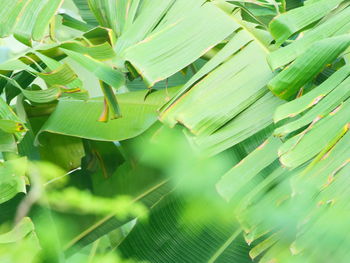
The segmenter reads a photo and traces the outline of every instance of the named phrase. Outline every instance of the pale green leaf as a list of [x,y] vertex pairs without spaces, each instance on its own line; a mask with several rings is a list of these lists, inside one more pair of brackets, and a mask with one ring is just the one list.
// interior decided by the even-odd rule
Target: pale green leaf
[[[157,82],[170,76],[193,62],[227,37],[237,28],[237,25],[229,16],[212,4],[208,3],[199,8],[194,10],[194,12],[183,19],[171,24],[160,31],[150,35],[139,43],[125,50],[125,59],[129,61],[137,69],[149,86],[153,86]],[[197,37],[193,37],[197,32],[202,32]]]
[[269,54],[267,58],[271,66],[274,70],[287,64],[291,62],[308,50],[314,43],[320,40],[331,37],[347,33],[350,29],[350,8],[347,8],[338,14],[316,27],[305,33],[301,38],[296,40],[292,43],[284,47],[280,48],[273,52]]
[[310,24],[320,19],[328,13],[339,4],[345,0],[323,0],[315,3],[294,9],[288,12],[278,16],[273,19],[269,25],[270,32],[276,40],[277,45],[282,44],[286,40],[293,34],[303,29]]
[[92,99],[86,102],[74,100],[61,100],[58,105],[55,111],[50,117],[43,127],[41,132],[49,132],[97,140],[112,141],[116,141],[123,140],[134,137],[140,134],[157,121],[157,108],[166,102],[168,96],[177,91],[177,88],[168,89],[169,94],[164,90],[153,92],[145,98],[147,91],[132,92],[123,94],[117,96],[122,115],[120,118],[104,123],[98,121],[103,109],[103,99],[100,98]]
[[120,87],[124,84],[125,80],[124,75],[119,71],[110,67],[107,65],[87,55],[85,55],[66,49],[61,49],[71,58],[91,72],[98,78],[102,80],[115,88],[119,88]]
[[276,95],[281,98],[288,99],[297,94],[300,89],[318,73],[320,72],[325,65],[333,62],[350,44],[350,35],[342,35],[321,40],[312,45],[305,53],[300,56],[288,67],[271,80],[268,84],[268,88]]
[[262,170],[278,158],[277,151],[282,142],[278,138],[271,137],[261,145],[254,151],[223,176],[216,186],[219,193],[223,197],[228,201],[243,187],[255,176]]
[[294,117],[298,114],[314,106],[315,105],[326,96],[339,85],[341,84],[343,80],[349,76],[350,72],[350,66],[345,66],[339,70],[331,76],[324,82],[320,85],[308,93],[292,101],[278,107],[274,115],[274,121],[277,122],[283,119],[288,118]]
[[5,202],[11,199],[20,192],[26,193],[25,180],[25,173],[27,165],[27,161],[26,157],[21,158],[7,161],[0,165],[0,204]]
[[10,231],[6,233],[0,235],[0,243],[2,244],[19,242],[20,240],[24,238],[29,234],[34,231],[34,225],[29,217],[25,217]]

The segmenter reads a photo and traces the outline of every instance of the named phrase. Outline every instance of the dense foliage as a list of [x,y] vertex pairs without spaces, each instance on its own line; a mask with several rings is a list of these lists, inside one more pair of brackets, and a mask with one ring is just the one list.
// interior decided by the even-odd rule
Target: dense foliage
[[191,263],[214,262],[233,263],[256,262],[349,262],[350,228],[349,192],[350,128],[350,7],[347,0],[12,0],[0,2],[0,157],[0,262],[99,263],[130,262]]

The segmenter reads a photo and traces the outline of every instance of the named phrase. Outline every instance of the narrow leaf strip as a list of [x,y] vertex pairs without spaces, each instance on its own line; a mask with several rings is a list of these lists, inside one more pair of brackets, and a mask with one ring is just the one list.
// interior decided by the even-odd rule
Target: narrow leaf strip
[[346,8],[345,10],[334,16],[329,19],[322,24],[316,27],[305,33],[305,35],[285,47],[280,48],[275,51],[270,53],[267,58],[270,65],[273,70],[288,64],[304,53],[305,51],[309,49],[311,45],[320,40],[328,38],[332,36],[340,35],[346,33],[350,28],[350,8]]
[[342,35],[340,36],[334,37],[319,41],[312,46],[301,56],[297,58],[295,62],[280,73],[268,83],[268,88],[277,96],[284,99],[289,99],[298,93],[299,89],[314,77],[318,73],[320,72],[325,65],[334,61],[350,44],[350,35]]
[[125,80],[124,76],[120,71],[113,69],[107,65],[87,55],[83,55],[79,53],[65,49],[61,49],[71,58],[84,67],[88,70],[95,74],[97,78],[114,87],[114,88],[118,88],[124,85]]
[[269,27],[271,33],[276,40],[277,45],[282,44],[286,40],[293,34],[304,28],[310,24],[320,19],[328,13],[339,4],[345,0],[323,0],[312,4],[291,10],[288,12],[274,18],[270,24]]
[[323,150],[343,129],[350,121],[350,101],[348,100],[338,107],[321,120],[312,123],[310,127],[302,133],[293,137],[285,142],[280,148],[279,151],[280,161],[286,166],[292,168],[296,167],[311,159]]
[[149,36],[142,41],[126,50],[124,58],[133,65],[143,77],[149,87],[162,80],[176,73],[200,57],[231,34],[237,28],[237,24],[225,13],[211,3],[207,3],[197,10],[191,15],[175,23],[170,25],[163,30]]
[[315,105],[321,101],[325,96],[339,85],[345,78],[349,76],[350,72],[350,66],[345,66],[339,70],[331,76],[324,82],[322,84],[305,95],[278,107],[274,115],[274,121],[277,122],[286,118],[293,117],[302,112]]
[[219,193],[224,199],[228,201],[248,182],[257,174],[275,160],[277,159],[277,149],[280,147],[281,143],[279,139],[271,137],[245,158],[222,177],[216,186]]
[[114,93],[113,89],[108,85],[102,81],[100,81],[100,84],[107,103],[107,105],[109,109],[109,117],[112,119],[116,119],[120,117],[121,117],[120,109],[118,104],[116,96]]

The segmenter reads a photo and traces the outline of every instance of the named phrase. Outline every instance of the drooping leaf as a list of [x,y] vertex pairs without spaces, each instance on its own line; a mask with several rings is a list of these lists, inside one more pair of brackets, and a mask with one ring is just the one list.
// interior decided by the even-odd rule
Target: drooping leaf
[[119,118],[121,115],[121,114],[117,100],[116,96],[112,88],[104,83],[105,82],[100,82],[101,87],[105,97],[104,96],[105,100],[104,106],[105,106],[104,112],[105,110],[106,114],[103,114],[101,119],[99,120],[106,121],[110,118],[113,119]]

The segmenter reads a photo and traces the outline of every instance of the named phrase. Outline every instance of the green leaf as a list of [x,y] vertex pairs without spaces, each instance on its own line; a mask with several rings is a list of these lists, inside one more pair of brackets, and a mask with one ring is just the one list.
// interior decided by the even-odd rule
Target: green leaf
[[137,136],[143,132],[156,122],[157,118],[157,114],[156,110],[166,102],[167,96],[172,94],[177,91],[177,88],[168,89],[169,94],[164,90],[153,92],[145,98],[147,91],[130,92],[123,94],[117,96],[122,114],[122,117],[105,123],[97,122],[103,109],[103,98],[92,99],[86,102],[74,100],[61,100],[56,109],[42,128],[41,132],[49,132],[73,136],[95,140],[114,141],[118,141],[128,139]]
[[0,131],[0,152],[17,152],[17,146],[13,135],[5,132],[1,130]]
[[49,134],[47,133],[40,138],[40,144],[39,148],[41,159],[54,163],[59,166],[68,171],[81,167],[81,160],[85,155],[82,140],[79,138],[72,137],[55,134]]
[[34,226],[32,222],[29,217],[25,217],[10,231],[6,233],[0,235],[0,243],[3,244],[19,242],[27,236],[32,232],[34,232]]
[[4,37],[10,35],[14,26],[16,22],[17,17],[19,16],[21,11],[25,5],[27,1],[14,1],[8,2],[2,1],[0,4],[0,11],[1,9],[0,16],[0,24],[2,25],[0,29],[0,37]]
[[25,63],[20,60],[16,58],[17,59],[12,59],[5,62],[0,65],[0,70],[8,71],[17,70],[27,70],[31,72],[36,72],[38,71],[34,69]]
[[[150,87],[154,85],[155,83],[168,77],[190,64],[204,54],[210,49],[230,35],[237,27],[233,20],[226,14],[211,3],[207,3],[190,14],[182,20],[173,23],[158,32],[151,34],[145,39],[137,44],[125,50],[125,59],[130,62],[139,72]],[[197,37],[193,39],[194,32],[203,32]]]
[[313,185],[315,190],[319,191],[323,188],[330,188],[332,181],[336,179],[337,173],[339,172],[347,165],[350,152],[347,146],[350,138],[350,133],[346,133],[337,143],[334,147],[324,158],[320,159],[306,167],[304,171],[293,181],[293,186],[297,187],[305,181],[302,176],[307,172],[310,177],[308,181],[312,180],[316,181]]
[[[45,103],[53,101],[58,99],[65,90],[58,87],[53,87],[46,89],[42,90],[38,89],[38,90],[23,89],[18,83],[15,79],[12,79],[0,74],[0,77],[7,79],[9,83],[11,83],[12,87],[15,87],[20,90],[25,97],[30,100],[37,103]],[[48,74],[43,74],[43,73],[39,75],[45,77],[42,77],[53,84],[61,79],[56,76],[49,76],[48,78]],[[60,75],[61,71],[60,71],[56,74],[54,72],[54,75]],[[64,73],[68,73],[69,72],[63,70],[63,74]],[[66,92],[67,92],[71,91],[67,89]],[[75,74],[73,78],[76,78]],[[63,77],[63,82],[65,81]],[[65,77],[67,77],[66,74]],[[69,75],[68,78],[69,80]]]
[[262,170],[276,160],[278,156],[277,153],[277,149],[281,146],[281,142],[278,138],[271,137],[267,140],[254,151],[234,167],[227,173],[223,176],[216,186],[219,193],[223,197],[228,201],[241,189],[255,176]]
[[91,72],[98,78],[102,80],[106,83],[114,87],[115,88],[119,88],[124,84],[125,80],[124,76],[120,71],[113,69],[107,65],[87,55],[85,55],[66,49],[62,48],[63,51],[71,58]]
[[[272,123],[270,115],[281,102],[269,95],[265,96],[267,92],[266,85],[274,75],[271,71],[266,61],[266,55],[269,50],[266,44],[271,38],[262,34],[255,25],[242,21],[238,14],[234,14],[233,19],[241,30],[234,34],[227,44],[192,77],[174,98],[167,103],[161,110],[161,120],[172,127],[177,123],[184,125],[189,131],[189,136],[197,146],[211,155],[216,154],[247,138],[258,131],[263,129]],[[260,110],[262,118],[257,123],[255,113]],[[249,116],[253,119],[243,119]]]
[[0,165],[0,204],[5,202],[11,199],[20,192],[26,193],[25,180],[25,173],[27,165],[27,160],[24,156],[23,158],[16,159],[7,161]]
[[22,90],[23,95],[28,99],[31,101],[38,103],[45,103],[53,101],[58,99],[61,95],[61,89],[56,87],[57,88],[53,87],[55,88],[51,88],[43,90]]
[[71,16],[67,14],[63,13],[60,13],[62,14],[58,14],[62,17],[62,25],[64,25],[68,27],[73,28],[80,31],[85,32],[90,30],[93,29],[93,26],[90,25],[79,20],[78,20]]
[[41,77],[48,85],[66,85],[74,81],[77,77],[77,76],[73,70],[71,69],[69,65],[65,63],[65,64],[60,65],[59,67],[52,71],[47,73],[37,73],[37,75]]
[[118,104],[116,96],[112,88],[101,81],[100,84],[105,97],[105,110],[107,114],[104,114],[100,120],[105,121],[107,121],[109,116],[110,116],[111,119],[115,119],[120,117],[121,115],[120,109]]
[[350,74],[350,66],[345,66],[332,75],[324,82],[316,88],[304,95],[294,100],[284,104],[278,107],[274,115],[274,121],[277,122],[286,118],[294,117],[300,113],[316,105],[326,96],[341,84]]
[[[126,162],[119,167],[112,176],[105,179],[100,173],[97,173],[99,182],[98,189],[101,191],[94,191],[98,193],[104,193],[104,197],[106,194],[106,188],[113,188],[114,195],[121,196],[126,195],[132,197],[134,203],[138,202],[149,208],[153,206],[173,189],[173,187],[168,181],[157,174],[155,175],[148,171],[143,169],[137,165]],[[121,227],[136,218],[132,217],[125,219],[118,218],[118,210],[116,212],[107,216],[100,218],[93,224],[88,227],[82,232],[75,236],[66,246],[65,252],[67,255],[71,255],[103,236]]]
[[350,44],[350,35],[342,35],[321,40],[312,45],[306,52],[299,57],[288,67],[271,80],[268,84],[268,88],[277,96],[284,99],[289,99],[297,94],[300,89],[318,73],[320,72],[325,65],[333,62]]
[[63,2],[62,0],[55,0],[51,1],[43,0],[29,0],[25,1],[16,1],[19,2],[23,2],[25,3],[22,8],[15,21],[14,30],[14,35],[16,39],[29,46],[32,46],[32,40],[40,40],[44,36],[45,30],[53,16]]
[[79,53],[88,55],[93,58],[102,61],[111,59],[115,57],[116,55],[111,46],[108,42],[104,42],[103,44],[98,44],[91,46],[85,46],[80,42],[76,42],[68,41],[61,44],[60,47]]
[[92,11],[95,15],[100,25],[106,27],[113,29],[114,33],[119,36],[125,29],[128,24],[132,23],[135,17],[137,9],[138,9],[140,4],[140,0],[121,0],[117,1],[109,0],[104,0],[100,1],[94,0],[88,0],[90,6]]
[[[271,79],[273,75],[265,60],[265,54],[254,41],[246,46],[243,50],[221,65],[211,72],[204,78],[178,99],[177,103],[168,108],[162,115],[162,120],[171,125],[176,121],[183,124],[195,135],[208,135],[214,132],[226,123],[252,104],[266,93],[266,83]],[[255,74],[254,81],[247,77]],[[195,99],[198,103],[193,103]],[[205,112],[202,107],[206,108]]]
[[270,247],[277,242],[278,242],[279,238],[277,234],[275,233],[263,241],[261,242],[253,248],[251,250],[249,253],[250,257],[254,260],[256,258],[260,255]]
[[89,25],[96,26],[98,25],[98,23],[94,15],[89,7],[89,5],[88,0],[73,0],[73,1],[79,10],[79,13],[84,21],[88,23]]
[[0,127],[3,131],[16,134],[16,136],[20,136],[20,132],[21,133],[26,130],[26,128],[23,121],[17,116],[9,105],[0,97]]
[[348,128],[347,124],[349,121],[350,101],[348,100],[326,116],[315,121],[303,132],[286,141],[279,150],[280,159],[283,165],[290,167],[296,167],[304,163],[312,158],[322,151],[327,151],[347,132]]
[[[227,60],[235,53],[241,48],[247,44],[252,40],[252,36],[248,34],[243,30],[235,34],[223,48],[211,59],[201,67],[201,69],[188,81],[186,83],[176,95],[161,109],[164,111],[174,103],[178,99],[188,91],[193,85],[204,77],[216,68]],[[175,123],[169,123],[172,127]]]
[[23,124],[13,120],[8,120],[0,119],[0,129],[5,132],[7,133],[11,133],[16,134],[16,133],[25,131],[24,125]]
[[[184,200],[170,195],[163,199],[152,210],[149,220],[138,223],[120,246],[119,249],[126,258],[134,258],[139,261],[159,262],[167,262],[171,263],[182,262],[223,262],[242,263],[251,262],[247,252],[248,248],[243,239],[239,228],[231,218],[231,220],[217,212],[219,208],[207,202],[201,202],[194,198],[188,197]],[[208,215],[209,208],[211,213]]]
[[5,86],[4,85],[4,89],[6,93],[6,100],[9,105],[13,99],[18,95],[20,94],[21,90],[18,86],[23,87],[28,87],[34,81],[36,77],[33,73],[26,71],[20,71],[18,72],[10,76],[11,76],[11,81],[10,79],[2,78],[3,80],[7,82]]
[[138,11],[138,15],[123,34],[118,39],[117,44],[115,50],[117,54],[121,54],[125,49],[131,46],[144,39],[157,25],[169,8],[174,2],[174,0],[156,0],[152,1],[144,1],[140,7]]
[[280,48],[273,52],[269,54],[267,58],[270,65],[273,70],[283,66],[291,62],[304,53],[316,42],[320,40],[339,35],[347,33],[350,28],[350,8],[345,9],[320,25],[306,32],[304,36],[290,44],[285,47]]
[[32,31],[32,36],[33,40],[40,41],[45,36],[45,32],[53,16],[55,15],[59,8],[62,4],[64,0],[50,0],[45,3],[42,7],[41,11],[37,17],[36,16],[36,21]]
[[294,9],[290,11],[279,16],[275,17],[269,25],[270,32],[276,40],[276,44],[280,45],[292,35],[297,32],[303,29],[307,26],[323,17],[327,14],[344,0],[322,0],[315,3]]
[[162,19],[152,33],[158,32],[164,29],[174,23],[176,23],[180,20],[188,16],[191,16],[194,12],[199,10],[206,1],[204,0],[194,0],[190,1],[184,0],[177,0],[173,2],[173,3]]
[[272,116],[278,106],[280,106],[283,102],[270,93],[268,93],[258,100],[221,128],[215,132],[209,135],[197,136],[188,135],[193,144],[199,148],[202,151],[211,156],[215,155],[243,141],[251,136],[256,136],[256,133],[266,128],[273,123]]
[[[301,116],[290,122],[276,129],[275,134],[279,136],[283,136],[294,131],[299,129],[313,122],[315,122],[337,108],[343,101],[347,100],[350,95],[350,93],[347,88],[350,82],[349,76],[331,90],[328,94],[322,93],[325,87],[328,88],[328,80],[330,81],[335,80],[331,77],[326,81],[324,86],[322,85],[317,88],[310,94],[311,96],[306,97],[307,100],[311,101],[310,105],[311,109]],[[349,75],[349,70],[345,67],[343,71],[347,72]],[[322,92],[319,96],[317,91]],[[293,101],[297,103],[297,100]],[[344,78],[344,74],[342,77]]]

